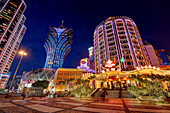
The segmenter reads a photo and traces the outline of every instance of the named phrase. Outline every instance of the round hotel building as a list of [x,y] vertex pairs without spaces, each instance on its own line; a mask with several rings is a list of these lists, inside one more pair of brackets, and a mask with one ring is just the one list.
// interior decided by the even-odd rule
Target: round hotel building
[[[108,18],[97,26],[94,32],[94,55],[95,71],[98,73],[100,73],[106,62],[106,61],[110,59],[111,60],[115,59],[116,61],[116,65],[120,67],[121,70],[131,70],[135,68],[135,67],[139,67],[143,66],[148,65],[150,64],[145,50],[143,44],[142,40],[139,33],[138,29],[134,21],[131,19],[127,17],[110,17]],[[121,63],[121,59],[124,59],[124,62]]]

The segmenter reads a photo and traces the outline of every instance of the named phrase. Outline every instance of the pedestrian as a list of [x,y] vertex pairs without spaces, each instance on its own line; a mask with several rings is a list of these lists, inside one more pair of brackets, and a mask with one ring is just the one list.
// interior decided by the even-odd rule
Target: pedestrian
[[22,96],[23,96],[23,100],[25,100],[26,94],[26,88],[24,86]]
[[56,92],[53,93],[53,98],[55,98],[56,94]]
[[101,96],[103,101],[105,101],[105,98],[107,94],[108,96],[107,90],[108,89],[104,88],[103,87],[102,92],[100,96]]

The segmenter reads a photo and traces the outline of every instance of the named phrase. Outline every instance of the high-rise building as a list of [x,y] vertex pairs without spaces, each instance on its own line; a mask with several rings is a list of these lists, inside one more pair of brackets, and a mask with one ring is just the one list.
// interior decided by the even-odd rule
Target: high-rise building
[[48,28],[50,29],[50,30],[48,34],[48,38],[47,36],[45,44],[44,46],[46,50],[47,55],[45,64],[44,68],[52,68],[57,70],[58,68],[62,68],[64,65],[64,61],[67,55],[70,51],[71,50],[72,38],[72,29],[70,28],[64,28],[63,23],[61,26],[57,28],[53,27]]
[[170,51],[167,51],[167,54],[170,60]]
[[170,60],[167,52],[163,49],[161,50],[157,50],[157,51],[159,55],[162,59],[163,63],[163,65],[170,65]]
[[83,69],[83,72],[86,73],[95,73],[95,71],[90,68],[90,60],[88,58],[84,58],[80,60],[80,66],[76,67],[79,69]]
[[10,74],[1,74],[0,79],[0,88],[4,89],[6,86],[10,76]]
[[95,48],[92,47],[88,48],[89,54],[90,67],[90,69],[94,70],[94,49]]
[[157,53],[156,55],[155,50],[152,45],[144,45],[145,49],[147,53],[147,55],[151,65],[154,66],[158,66],[163,65],[162,58],[161,60],[159,56],[157,56]]
[[131,19],[127,17],[109,17],[108,19],[99,24],[96,28],[94,32],[94,59],[95,71],[98,73],[100,73],[106,62],[106,61],[115,59],[116,61],[117,66],[119,66],[121,70],[125,70],[123,69],[129,70],[133,69],[137,67],[146,66],[144,65],[149,65],[150,63],[147,57],[145,49],[137,27],[134,21]]
[[[22,79],[22,75],[17,75],[14,79],[13,83],[11,87],[12,87],[12,90],[15,90],[13,89],[17,90],[18,86],[20,83],[21,77]],[[9,89],[11,83],[13,78],[11,78],[13,77],[9,78],[7,83],[5,87],[7,89]]]
[[26,8],[26,4],[25,4],[24,0],[3,0],[2,4],[0,4],[4,6],[2,7],[0,7],[0,75],[3,74],[7,74],[8,71],[10,67],[14,57],[18,49],[22,39],[26,30],[24,23],[26,19],[26,18],[23,14]]

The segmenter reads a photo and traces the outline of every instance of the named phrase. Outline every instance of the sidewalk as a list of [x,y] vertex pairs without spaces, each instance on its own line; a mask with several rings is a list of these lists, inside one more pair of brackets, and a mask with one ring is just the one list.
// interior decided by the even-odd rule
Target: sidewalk
[[105,101],[103,101],[99,98],[70,98],[72,97],[68,98],[61,97],[53,99],[53,98],[46,97],[40,98],[41,97],[28,98],[24,101],[23,102],[22,97],[18,98],[10,99],[1,99],[0,102],[0,112],[5,113],[40,113],[44,112],[61,113],[95,113],[93,112],[107,113],[150,113],[148,112],[155,113],[162,113],[160,112],[170,113],[170,104],[168,103],[159,103],[149,102],[139,101],[136,99],[132,99],[122,98],[124,99],[116,98],[110,98]]

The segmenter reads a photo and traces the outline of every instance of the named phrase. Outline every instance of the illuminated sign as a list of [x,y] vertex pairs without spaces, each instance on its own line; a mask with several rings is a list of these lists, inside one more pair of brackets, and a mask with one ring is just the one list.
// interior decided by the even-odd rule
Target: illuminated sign
[[109,59],[106,63],[105,67],[110,68],[116,65],[115,64],[115,63]]
[[90,58],[93,54],[93,47],[89,47],[91,48],[88,48],[89,52],[89,56]]

